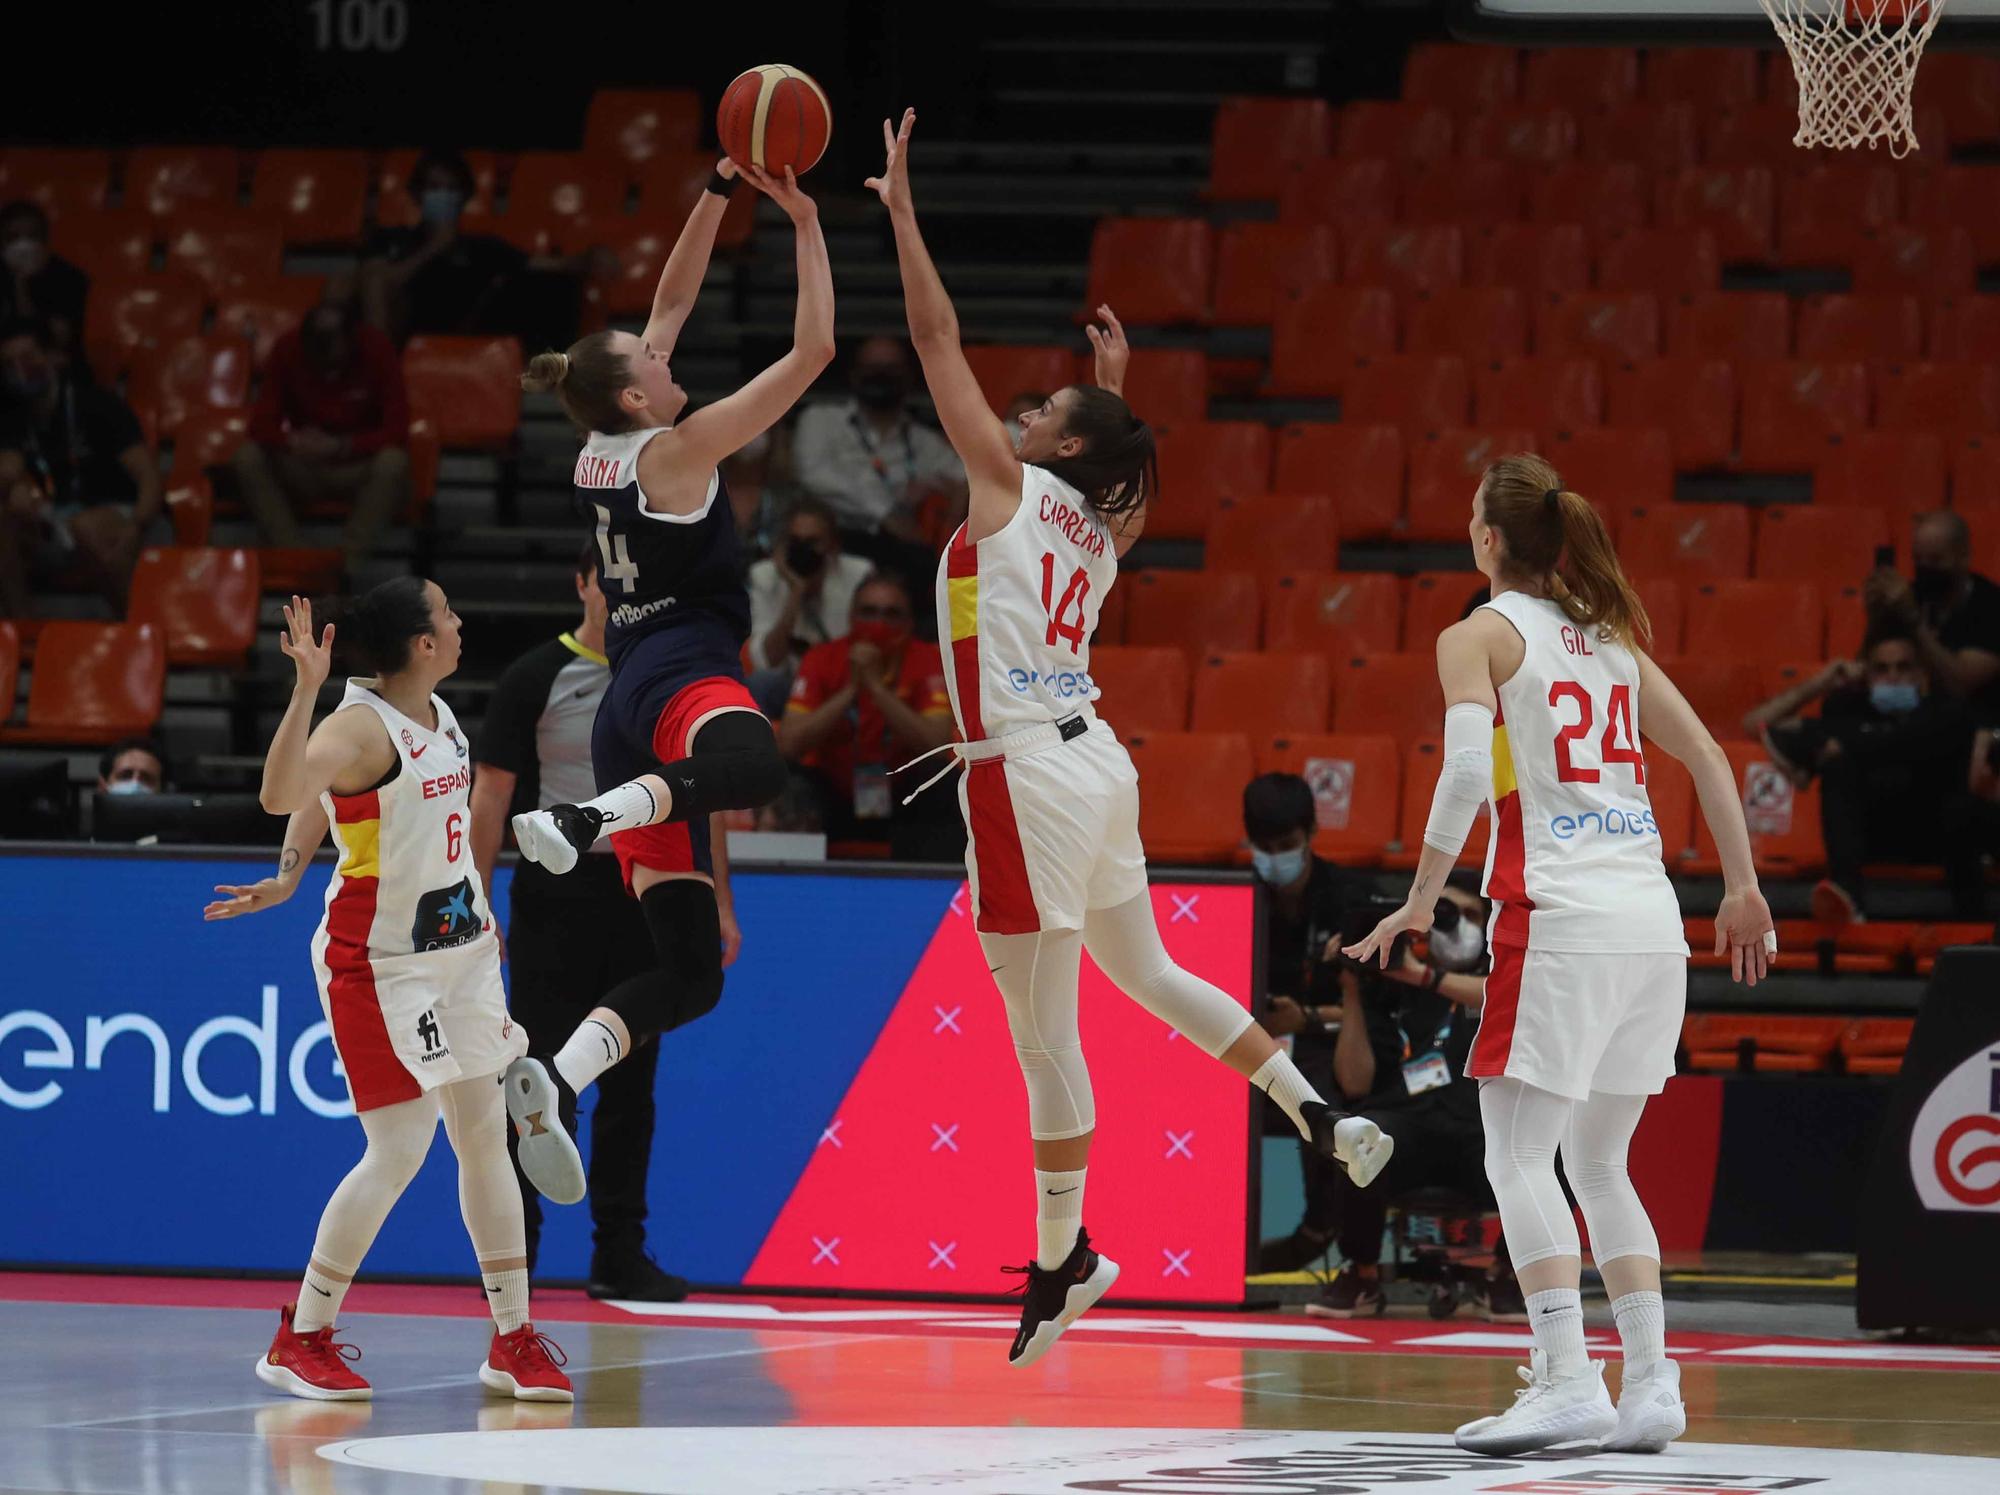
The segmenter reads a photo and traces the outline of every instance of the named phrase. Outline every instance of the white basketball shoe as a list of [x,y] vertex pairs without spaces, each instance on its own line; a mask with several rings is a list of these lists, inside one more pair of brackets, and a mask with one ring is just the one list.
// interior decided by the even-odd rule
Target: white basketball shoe
[[1641,1375],[1626,1372],[1617,1405],[1617,1431],[1602,1444],[1603,1451],[1659,1453],[1686,1431],[1686,1411],[1680,1392],[1680,1368],[1673,1360],[1661,1360]]
[[1619,1417],[1604,1386],[1602,1362],[1589,1362],[1585,1372],[1559,1382],[1550,1378],[1545,1352],[1533,1349],[1529,1366],[1518,1370],[1527,1385],[1515,1394],[1515,1405],[1503,1413],[1468,1423],[1457,1430],[1454,1439],[1460,1448],[1477,1453],[1508,1456],[1568,1443],[1599,1443],[1619,1428]]

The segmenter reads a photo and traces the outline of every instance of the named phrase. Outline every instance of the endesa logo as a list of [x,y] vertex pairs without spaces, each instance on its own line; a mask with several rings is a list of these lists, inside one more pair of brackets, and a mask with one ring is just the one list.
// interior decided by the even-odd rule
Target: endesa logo
[[2000,1213],[2000,1050],[1981,1047],[1947,1074],[1922,1104],[1912,1130],[1909,1157],[1912,1179],[1922,1205],[1933,1211]]
[[1568,842],[1582,836],[1659,836],[1657,821],[1650,809],[1639,811],[1624,810],[1614,807],[1601,812],[1589,811],[1577,816],[1557,815],[1549,822],[1550,831],[1560,841]]
[[1017,694],[1025,696],[1039,692],[1057,700],[1090,699],[1096,688],[1088,674],[1080,671],[1061,671],[1045,674],[1032,669],[1016,668],[1009,671],[1007,676],[1010,686]]
[[[31,1072],[103,1072],[112,1086],[150,1085],[151,1111],[165,1115],[173,1109],[176,1070],[187,1095],[199,1109],[222,1117],[277,1114],[281,1051],[291,1094],[309,1113],[330,1119],[352,1116],[352,1104],[338,1081],[344,1074],[336,1058],[332,1065],[337,1093],[328,1095],[315,1088],[309,1073],[316,1046],[331,1042],[330,1024],[322,1018],[299,1033],[285,1050],[280,1039],[278,986],[263,985],[259,1019],[227,1014],[210,1017],[181,1040],[171,1037],[157,1020],[138,1012],[68,1018],[69,1025],[48,1013],[27,1009],[0,1012],[0,1107],[32,1112],[55,1104],[80,1082],[49,1078],[33,1084]],[[252,1081],[239,1044],[247,1044],[254,1055],[254,1092],[223,1093]],[[204,1055],[217,1050],[205,1073]]]

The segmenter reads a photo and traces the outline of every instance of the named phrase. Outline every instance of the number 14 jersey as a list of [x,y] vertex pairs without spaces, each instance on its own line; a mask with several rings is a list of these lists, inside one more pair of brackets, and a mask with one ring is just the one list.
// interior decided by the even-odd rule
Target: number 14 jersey
[[1640,739],[1639,662],[1627,648],[1571,621],[1554,602],[1510,590],[1484,605],[1507,619],[1526,642],[1525,658],[1515,676],[1499,687],[1493,744],[1492,814],[1484,892],[1496,904],[1491,942],[1553,952],[1687,953],[1678,902],[1664,867],[1661,834],[1650,804]]
[[952,706],[963,738],[970,742],[1076,715],[1092,720],[1097,691],[1089,675],[1089,641],[1118,569],[1111,529],[1074,488],[1044,469],[1024,464],[1021,504],[1007,524],[985,539],[969,544],[963,528],[953,537],[940,564],[937,588],[938,616],[950,639],[946,675]]

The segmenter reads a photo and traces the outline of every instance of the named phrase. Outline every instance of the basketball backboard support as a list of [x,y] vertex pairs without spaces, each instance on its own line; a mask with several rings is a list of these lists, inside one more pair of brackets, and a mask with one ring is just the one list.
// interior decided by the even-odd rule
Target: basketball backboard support
[[[1757,0],[1452,0],[1452,29],[1460,38],[1527,46],[1581,43],[1640,45],[1779,45],[1774,27]],[[1935,49],[2000,50],[2000,0],[1946,0],[1943,17],[1929,45]]]

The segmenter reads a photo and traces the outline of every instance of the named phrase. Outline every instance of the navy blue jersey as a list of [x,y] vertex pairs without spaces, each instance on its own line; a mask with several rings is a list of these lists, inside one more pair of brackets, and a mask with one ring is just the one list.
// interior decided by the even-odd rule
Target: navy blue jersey
[[579,508],[594,521],[600,560],[600,584],[609,606],[605,648],[614,665],[635,640],[670,629],[696,628],[712,637],[724,630],[738,648],[749,636],[749,604],[732,510],[719,472],[712,478],[704,506],[694,514],[674,515],[647,509],[637,476],[638,458],[646,442],[666,429],[656,427],[615,435],[593,433],[579,456],[574,477]]

